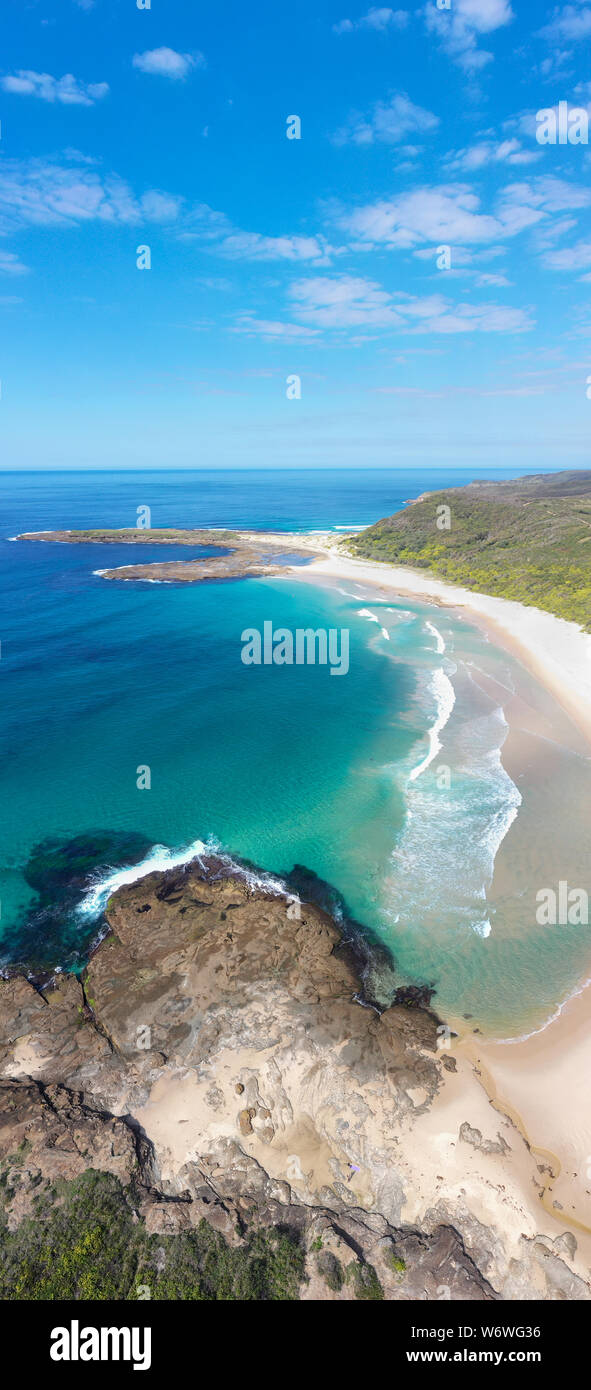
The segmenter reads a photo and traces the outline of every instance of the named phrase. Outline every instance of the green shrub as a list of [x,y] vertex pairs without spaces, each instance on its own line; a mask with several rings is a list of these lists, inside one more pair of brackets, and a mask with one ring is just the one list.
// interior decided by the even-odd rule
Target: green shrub
[[203,1220],[196,1229],[176,1235],[148,1236],[143,1220],[138,1220],[133,1208],[133,1194],[112,1175],[90,1169],[70,1183],[61,1182],[37,1198],[35,1217],[24,1219],[13,1234],[0,1224],[0,1300],[132,1300],[142,1296],[140,1286],[149,1288],[152,1299],[200,1301],[296,1301],[305,1275],[305,1253],[291,1233],[279,1227],[251,1231],[239,1247],[232,1247]]
[[376,1272],[372,1265],[353,1261],[348,1267],[347,1278],[353,1285],[356,1299],[362,1300],[381,1301],[384,1297],[384,1293]]
[[334,1292],[338,1292],[342,1289],[344,1282],[344,1278],[342,1266],[336,1256],[332,1252],[324,1251],[317,1257],[316,1263],[319,1272],[330,1290]]

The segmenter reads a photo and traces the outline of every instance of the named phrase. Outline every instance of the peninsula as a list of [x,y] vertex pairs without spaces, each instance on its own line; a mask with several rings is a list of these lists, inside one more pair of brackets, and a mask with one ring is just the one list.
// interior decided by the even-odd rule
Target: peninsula
[[117,530],[66,530],[26,533],[17,536],[15,540],[75,544],[126,544],[131,545],[194,546],[196,551],[205,549],[210,553],[181,561],[168,560],[134,564],[96,571],[103,579],[142,580],[157,582],[194,583],[215,580],[230,580],[278,575],[284,572],[286,564],[310,560],[323,553],[322,538],[294,535],[290,533],[263,533],[174,528],[124,528]]
[[82,975],[58,974],[41,988],[20,972],[0,980],[0,1188],[3,1200],[1,1297],[137,1298],[146,1286],[156,1298],[450,1299],[462,1300],[590,1298],[588,1241],[541,1203],[552,1182],[552,1165],[536,1156],[514,1122],[491,1105],[470,1063],[455,1054],[430,1007],[403,990],[382,1014],[363,993],[363,945],[344,940],[328,913],[294,894],[253,886],[253,875],[226,858],[213,856],[164,873],[153,873],[116,892],[107,904],[108,932]]

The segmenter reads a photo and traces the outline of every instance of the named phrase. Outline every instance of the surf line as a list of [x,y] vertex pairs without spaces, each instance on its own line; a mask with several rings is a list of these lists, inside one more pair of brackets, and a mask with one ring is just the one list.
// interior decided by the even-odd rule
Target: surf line
[[424,759],[411,771],[409,780],[414,782],[430,764],[440,751],[442,746],[439,736],[449,719],[455,704],[455,692],[451,681],[440,666],[433,671],[432,688],[435,695],[437,704],[437,715],[434,723],[428,733],[429,743],[428,751]]
[[427,619],[425,626],[430,633],[435,636],[436,642],[436,648],[437,654],[443,654],[446,649],[446,644],[440,631]]

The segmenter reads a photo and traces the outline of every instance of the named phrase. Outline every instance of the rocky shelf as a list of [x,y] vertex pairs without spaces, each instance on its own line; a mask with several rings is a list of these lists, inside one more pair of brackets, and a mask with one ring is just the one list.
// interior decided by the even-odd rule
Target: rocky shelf
[[[253,533],[172,528],[130,529],[62,530],[19,534],[16,540],[75,544],[112,544],[213,547],[224,553],[178,561],[168,560],[107,568],[98,572],[102,578],[120,580],[144,580],[174,583],[196,583],[214,580],[227,580],[284,574],[290,555],[296,563],[315,558],[323,550],[320,544],[311,544],[309,538],[280,533]],[[287,557],[278,562],[278,555]]]

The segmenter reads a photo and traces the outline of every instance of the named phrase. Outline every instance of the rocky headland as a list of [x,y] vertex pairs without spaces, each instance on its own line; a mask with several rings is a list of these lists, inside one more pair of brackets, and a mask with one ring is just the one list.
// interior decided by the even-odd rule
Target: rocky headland
[[192,583],[280,575],[291,558],[295,563],[316,558],[324,551],[321,542],[289,534],[221,531],[180,528],[128,528],[95,530],[61,530],[20,534],[15,540],[75,544],[113,544],[178,546],[215,547],[220,553],[180,560],[133,564],[96,571],[105,579]]
[[385,1299],[589,1298],[586,1250],[558,1214],[553,1218],[540,1204],[548,1177],[514,1124],[491,1105],[473,1069],[455,1056],[435,1014],[404,990],[381,1012],[362,992],[363,957],[322,907],[269,889],[228,860],[210,857],[164,873],[154,873],[115,893],[106,907],[110,932],[93,953],[82,977],[58,972],[43,988],[18,972],[0,980],[0,1172],[6,1221],[12,1232],[35,1211],[45,1191],[53,1194],[91,1168],[112,1175],[133,1192],[137,1217],[158,1237],[197,1229],[203,1220],[234,1247],[245,1241],[248,1229],[292,1231],[306,1256],[301,1298],[339,1300],[367,1296],[367,1271]]

